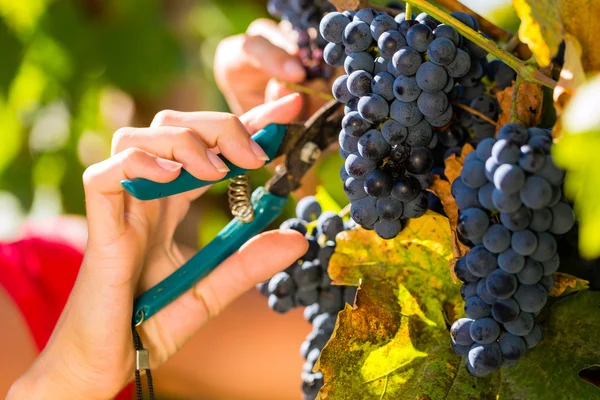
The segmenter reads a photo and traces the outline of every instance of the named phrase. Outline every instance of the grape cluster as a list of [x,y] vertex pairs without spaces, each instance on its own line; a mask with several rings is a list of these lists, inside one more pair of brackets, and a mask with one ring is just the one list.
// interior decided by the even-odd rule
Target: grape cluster
[[298,37],[299,56],[305,67],[307,74],[307,79],[320,78],[324,78],[329,79],[333,73],[333,69],[323,62],[323,51],[327,43],[320,34],[318,29],[320,20],[324,14],[335,10],[334,6],[326,0],[269,0],[267,8],[269,12],[273,17],[288,21],[296,32]]
[[461,176],[452,183],[452,194],[460,210],[457,231],[463,241],[473,246],[467,255],[458,260],[454,268],[455,274],[463,283],[461,294],[465,302],[466,318],[459,319],[451,327],[452,345],[456,353],[467,356],[467,368],[474,376],[486,376],[498,368],[512,365],[530,348],[536,346],[541,339],[541,329],[534,320],[546,303],[548,294],[554,286],[552,274],[559,268],[556,236],[569,232],[575,223],[572,207],[562,198],[563,171],[556,167],[550,154],[552,139],[550,132],[539,128],[526,128],[516,123],[508,123],[499,130],[497,139],[489,138],[482,141],[465,158]]
[[[316,360],[333,332],[338,312],[343,309],[346,302],[353,305],[357,287],[347,286],[334,286],[327,272],[330,259],[335,250],[336,244],[335,239],[337,234],[355,226],[353,222],[346,224],[335,212],[324,211],[314,196],[309,196],[298,201],[296,209],[296,218],[289,219],[281,225],[281,229],[293,229],[305,235],[309,246],[304,256],[284,271],[277,274],[267,281],[258,285],[259,291],[268,298],[269,307],[279,313],[285,313],[295,307],[305,306],[304,317],[314,327],[305,342],[301,345],[301,354],[306,360],[302,374],[302,389],[305,400],[314,399],[323,383],[323,376],[321,372],[312,372]],[[316,225],[309,233],[309,228],[315,221]]]
[[434,162],[432,150],[439,141],[433,130],[448,126],[453,116],[450,94],[454,91],[455,81],[467,74],[472,63],[470,54],[459,47],[465,41],[453,27],[441,24],[423,12],[414,20],[406,20],[403,12],[394,17],[368,8],[356,12],[331,12],[322,19],[320,29],[322,36],[329,42],[325,50],[325,61],[334,66],[344,66],[346,74],[337,78],[333,84],[333,93],[336,99],[346,104],[339,141],[345,164],[341,171],[345,191],[351,203],[351,215],[354,221],[366,229],[374,229],[381,238],[391,239],[401,231],[405,220],[422,216],[429,208],[426,190],[431,182],[430,171]]

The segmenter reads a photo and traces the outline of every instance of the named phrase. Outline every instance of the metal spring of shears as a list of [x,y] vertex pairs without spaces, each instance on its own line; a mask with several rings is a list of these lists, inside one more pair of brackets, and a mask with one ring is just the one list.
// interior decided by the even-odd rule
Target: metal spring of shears
[[233,216],[245,223],[252,221],[254,217],[254,210],[251,199],[252,190],[250,184],[250,178],[245,174],[231,177],[228,189],[228,197],[229,207]]

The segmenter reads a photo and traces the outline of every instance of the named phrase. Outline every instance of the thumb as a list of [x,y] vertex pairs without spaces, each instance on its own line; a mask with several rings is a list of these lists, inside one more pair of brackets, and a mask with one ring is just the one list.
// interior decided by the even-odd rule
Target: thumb
[[276,101],[261,105],[252,109],[240,117],[241,121],[250,134],[253,134],[267,125],[273,123],[287,124],[292,122],[297,119],[301,112],[303,106],[302,98],[299,94],[295,93],[284,97]]

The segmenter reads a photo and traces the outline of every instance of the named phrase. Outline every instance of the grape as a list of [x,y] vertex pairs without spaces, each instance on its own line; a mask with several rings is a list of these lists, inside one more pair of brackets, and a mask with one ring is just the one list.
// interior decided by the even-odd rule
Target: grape
[[418,106],[416,102],[404,102],[396,100],[391,104],[390,110],[390,116],[395,120],[406,127],[410,127],[415,125],[420,122],[423,118],[422,114],[419,110]]
[[434,161],[433,156],[430,150],[424,147],[417,147],[412,149],[410,154],[408,158],[405,163],[406,170],[411,173],[416,174],[423,174],[431,170]]
[[287,313],[289,311],[294,307],[294,299],[290,296],[280,298],[274,295],[270,295],[268,298],[268,306],[274,311],[281,314]]
[[527,256],[524,268],[517,273],[517,278],[521,284],[534,284],[538,282],[542,278],[543,274],[543,267],[541,263],[532,259]]
[[[381,127],[381,133],[383,137],[388,144],[392,146],[399,145],[404,142],[408,135],[408,131],[407,128],[398,122],[392,119],[388,119],[390,120],[385,121]],[[401,159],[398,161],[402,161],[405,159]]]
[[461,39],[460,35],[456,29],[449,25],[441,24],[435,28],[433,32],[435,38],[445,38],[451,40],[454,45],[457,46],[460,44]]
[[494,188],[492,192],[492,200],[495,208],[501,212],[506,213],[511,213],[516,212],[520,208],[522,204],[518,194],[507,194]]
[[552,218],[552,223],[549,229],[550,232],[554,234],[564,234],[571,230],[575,223],[573,211],[571,207],[566,203],[560,202],[551,208]]
[[506,64],[500,60],[494,60],[488,65],[488,70],[490,74],[490,79],[496,82],[496,88],[502,89],[511,86],[513,81],[516,80],[516,72],[513,70]]
[[520,310],[519,306],[517,302],[514,298],[508,298],[506,299],[500,299],[495,302],[492,306],[491,310],[493,318],[498,322],[503,324],[507,322],[513,321],[519,316]]
[[393,221],[380,221],[374,224],[375,228],[375,232],[379,235],[378,236],[384,239],[391,239],[395,237],[399,234],[402,229],[402,222],[398,219]]
[[424,116],[433,118],[438,116],[442,114],[448,107],[448,100],[446,94],[440,91],[436,92],[422,92],[419,97],[417,102],[419,109]]
[[512,194],[517,192],[525,185],[525,175],[522,169],[512,164],[503,164],[497,168],[494,174],[494,184],[497,189],[507,194]]
[[432,41],[427,49],[427,56],[432,63],[443,66],[449,64],[453,61],[456,56],[456,46],[451,40],[446,38],[440,37]]
[[476,296],[477,292],[477,284],[475,283],[466,283],[461,286],[460,292],[462,297],[464,301],[465,300],[473,296]]
[[393,84],[393,88],[394,96],[399,100],[403,102],[411,102],[417,100],[420,94],[421,94],[421,90],[417,84],[415,76],[408,77],[404,75],[399,75],[395,80]]
[[462,235],[468,238],[478,238],[483,236],[489,227],[489,219],[487,214],[481,209],[472,207],[464,210],[460,213],[458,222],[457,229]]
[[511,239],[511,246],[514,251],[524,256],[528,256],[534,253],[538,245],[538,238],[532,231],[528,230],[524,230],[522,231],[514,232]]
[[427,196],[424,192],[419,192],[416,197],[412,200],[404,203],[403,218],[412,218],[410,219],[418,218],[425,214],[429,207],[429,204]]
[[397,181],[394,186],[391,193],[392,197],[400,201],[404,202],[408,202],[416,198],[420,191],[420,185],[418,180],[413,177],[408,176],[404,178]]
[[319,249],[319,245],[317,240],[314,238],[310,237],[308,238],[307,239],[308,245],[308,249],[304,256],[300,259],[304,261],[313,260],[316,256],[317,254]]
[[495,158],[491,157],[485,161],[485,165],[484,170],[485,168],[485,174],[486,178],[490,181],[493,181],[493,176],[496,170],[499,166],[500,165]]
[[335,286],[320,292],[318,303],[320,305],[320,309],[326,312],[330,312],[334,313],[340,310],[342,305],[342,288]]
[[472,346],[468,353],[466,361],[467,368],[470,374],[480,377],[483,377],[488,375],[498,368],[502,363],[502,353],[498,343],[492,343],[488,344],[476,344]]
[[540,171],[536,173],[543,178],[548,182],[553,185],[557,186],[561,186],[564,180],[565,172],[557,167],[553,161],[552,157],[549,154],[546,158],[546,161]]
[[318,302],[305,307],[304,312],[304,316],[305,320],[311,323],[313,322],[315,317],[321,313]]
[[501,349],[503,357],[508,360],[517,360],[522,357],[525,353],[527,349],[526,342],[522,337],[518,336],[508,333],[503,333],[501,337],[499,338],[498,343]]
[[448,74],[444,68],[428,61],[420,65],[416,74],[416,80],[419,87],[426,92],[434,92],[441,91],[445,86],[448,79]]
[[354,52],[360,52],[368,49],[372,42],[372,38],[369,25],[367,23],[360,21],[351,21],[345,28],[343,34],[343,42],[347,50]]
[[431,140],[433,136],[433,132],[430,124],[423,120],[412,127],[408,128],[408,134],[406,140],[406,145],[413,147],[423,147],[428,145]]
[[521,146],[520,152],[519,165],[525,171],[534,173],[540,170],[544,165],[546,160],[544,152],[540,149],[534,148],[528,145],[523,145],[525,146]]
[[533,315],[528,312],[521,312],[515,320],[504,323],[504,327],[507,332],[514,335],[519,336],[525,336],[530,332],[534,325],[534,320]]
[[394,99],[394,86],[395,78],[390,74],[386,72],[381,72],[374,77],[372,81],[372,92],[375,94],[380,96],[389,101]]
[[343,188],[349,200],[352,201],[365,197],[367,194],[364,189],[364,180],[357,179],[352,177],[348,177],[348,178],[344,180],[344,184]]
[[545,275],[540,279],[538,283],[549,293],[551,292],[554,286],[554,279],[552,275]]
[[344,47],[342,44],[328,43],[325,47],[323,51],[323,58],[326,63],[331,66],[338,67],[343,66],[345,59],[346,55]]
[[434,39],[432,30],[426,25],[419,24],[413,26],[407,31],[406,35],[406,39],[408,46],[421,53],[426,51],[429,45]]
[[373,78],[371,74],[365,71],[357,70],[350,74],[348,77],[347,83],[349,92],[354,96],[359,97],[367,95],[371,92],[371,87],[373,80]]
[[299,232],[303,235],[306,235],[307,231],[306,221],[303,220],[299,218],[292,218],[283,222],[280,226],[280,230],[293,230]]
[[375,162],[371,160],[364,158],[357,153],[352,153],[346,158],[345,165],[346,170],[349,175],[357,179],[364,179],[371,172],[375,169]]
[[[326,269],[328,265],[329,261],[335,250],[336,244],[334,239],[332,240],[328,240],[323,247],[320,247],[318,254],[318,258],[323,268]],[[325,277],[328,277],[328,274],[324,274]]]
[[455,11],[457,12],[452,12],[450,15],[458,20],[472,29],[476,31],[478,31],[479,28],[477,20],[471,15],[463,12]]
[[397,76],[401,74],[407,76],[411,76],[416,74],[418,70],[422,63],[422,57],[419,52],[407,46],[401,48],[393,55],[391,65]]
[[475,295],[470,297],[466,299],[464,309],[465,313],[468,318],[475,319],[483,318],[489,316],[491,313],[491,306],[485,303],[482,299]]
[[510,248],[503,252],[498,255],[498,266],[506,272],[511,273],[517,273],[522,270],[525,264],[525,258],[521,255],[516,252],[511,248]]
[[347,85],[348,75],[342,75],[335,80],[332,86],[332,91],[335,98],[339,101],[343,103],[347,103],[355,97],[349,92]]
[[530,224],[532,220],[532,211],[525,207],[519,207],[516,211],[509,213],[502,212],[500,215],[500,220],[503,225],[513,232],[522,231],[527,228]]
[[468,53],[460,48],[456,50],[456,55],[453,61],[452,60],[445,68],[449,76],[453,78],[460,78],[464,76],[468,73],[471,66],[471,59]]
[[371,129],[358,139],[358,151],[363,158],[378,161],[384,159],[389,153],[391,149],[390,145],[385,140],[381,132],[375,129]]
[[536,313],[540,311],[546,303],[547,299],[547,293],[543,286],[536,284],[529,285],[521,284],[514,295],[515,300],[519,303],[521,310],[530,313]]
[[530,255],[532,259],[543,262],[548,260],[557,253],[557,244],[556,240],[552,234],[546,232],[542,232],[537,234],[537,239],[538,245],[534,252]]
[[274,295],[279,298],[281,298],[294,295],[295,289],[295,285],[292,279],[288,273],[284,272],[279,272],[271,278],[268,284],[268,292],[270,295]]
[[439,128],[446,126],[452,119],[453,115],[453,111],[452,106],[448,106],[444,112],[440,115],[436,117],[425,117],[426,120],[431,126]]
[[370,122],[375,123],[379,122],[387,118],[389,113],[389,106],[386,100],[380,96],[373,94],[369,94],[361,97],[358,103],[358,111],[363,119]]
[[452,339],[458,344],[462,346],[470,346],[475,342],[471,339],[470,332],[470,327],[473,321],[468,318],[460,318],[453,323],[450,330]]
[[540,209],[548,206],[552,198],[552,187],[546,180],[539,176],[535,175],[527,178],[525,184],[520,192],[521,201],[528,207],[534,209]]
[[[460,97],[461,101],[465,104],[469,104],[475,99],[481,96],[485,93],[486,88],[482,83],[478,83],[472,87],[459,86],[460,92]],[[463,118],[469,119],[468,126],[472,125],[475,120],[479,121],[483,121],[482,119],[476,118],[472,114],[467,113]]]
[[473,87],[479,84],[481,79],[483,75],[483,69],[482,65],[474,56],[470,56],[470,60],[471,64],[468,70],[464,75],[459,78],[459,83],[465,87]]
[[320,281],[322,272],[320,264],[318,262],[304,261],[299,267],[294,269],[293,274],[294,280],[300,289],[307,290],[316,288]]
[[475,139],[475,140],[479,140],[489,138],[493,138],[495,131],[495,126],[487,122],[481,123],[473,123],[472,127]]
[[497,263],[496,256],[488,251],[481,245],[477,245],[471,249],[471,251],[467,254],[466,259],[467,267],[472,274],[478,277],[484,278],[490,274],[496,267]]
[[364,52],[352,52],[346,56],[344,63],[344,67],[347,74],[350,74],[358,70],[363,70],[369,73],[373,73],[374,67],[374,60],[372,56],[368,53]]
[[453,78],[452,77],[448,77],[447,82],[442,91],[447,94],[449,94],[454,91],[455,83]]
[[491,157],[491,155],[492,149],[496,141],[496,140],[492,138],[488,138],[483,140],[477,145],[476,152],[477,155],[480,160],[486,160]]
[[518,286],[517,279],[514,275],[506,272],[500,269],[496,269],[489,274],[486,279],[486,285],[488,290],[491,295],[499,299],[506,299],[511,297],[515,292]]
[[515,142],[504,139],[501,139],[496,141],[496,142],[492,148],[492,156],[496,159],[498,163],[503,164],[507,163],[510,164],[514,164],[518,162],[519,156],[519,147]]
[[506,250],[510,246],[511,240],[511,234],[509,230],[503,226],[499,224],[495,224],[490,226],[483,236],[483,244],[487,250],[493,253],[500,253]]
[[395,52],[397,51],[402,47],[406,46],[406,41],[404,37],[401,33],[396,30],[389,30],[382,33],[378,40],[378,49],[381,55],[386,59],[391,60]]
[[485,279],[481,279],[477,284],[477,295],[485,302],[490,305],[493,305],[498,299],[495,297],[488,291]]
[[320,233],[325,235],[329,240],[335,240],[336,235],[344,230],[344,224],[342,218],[338,216],[335,212],[330,211],[326,211],[318,218],[317,223],[317,227]]
[[492,211],[496,209],[493,202],[492,197],[494,189],[494,185],[491,183],[487,183],[479,189],[478,194],[478,200],[483,207],[488,210]]
[[543,232],[549,230],[553,222],[553,215],[550,209],[546,208],[541,208],[543,209],[533,210],[531,222],[529,226],[530,229],[537,232]]
[[[377,40],[387,31],[393,30],[397,32],[398,25],[394,18],[389,15],[385,13],[381,13],[372,20],[370,26],[371,34],[373,39]],[[399,36],[403,37],[402,35]]]
[[468,162],[465,158],[465,162],[460,176],[465,185],[471,188],[477,189],[487,183],[487,179],[485,175],[485,164],[477,159]]
[[354,98],[347,103],[346,104],[344,108],[344,114],[346,115],[351,112],[357,112],[358,98]]
[[314,398],[317,396],[320,389],[324,385],[323,375],[320,371],[316,373],[303,375],[302,390],[304,396],[308,398]]
[[560,259],[558,254],[554,254],[551,258],[543,262],[542,263],[544,270],[544,276],[548,276],[552,274],[557,271],[560,265]]
[[426,25],[432,29],[432,30],[436,28],[436,27],[441,23],[426,13],[422,12],[414,19],[420,23]]
[[431,173],[415,174],[407,171],[406,174],[407,176],[411,176],[415,178],[419,181],[421,189],[426,190],[431,184]]
[[527,144],[533,148],[543,151],[545,153],[549,153],[552,145],[552,139],[548,137],[542,136],[534,136],[536,137],[532,137]]
[[391,176],[385,172],[376,168],[375,170],[368,175],[364,182],[364,188],[367,194],[369,194],[371,197],[382,198],[389,196],[391,192],[394,182]]
[[342,14],[337,12],[332,12],[327,14],[322,18],[319,26],[319,30],[324,39],[332,43],[341,43],[342,41],[344,31],[346,27],[350,22],[348,18]]
[[471,273],[467,267],[466,262],[466,257],[459,258],[454,267],[454,271],[458,279],[464,282],[475,283],[479,281],[479,278]]
[[378,12],[374,10],[369,8],[365,8],[365,9],[358,10],[354,16],[353,20],[356,21],[361,21],[366,23],[370,25],[375,17],[378,15]]
[[470,188],[463,183],[461,179],[455,179],[451,186],[451,195],[455,198],[457,206],[462,210],[472,207],[478,207],[481,205],[478,199],[478,193],[477,189]]
[[369,226],[374,224],[378,220],[378,216],[376,208],[376,199],[368,196],[352,202],[351,207],[350,213],[353,220],[359,224],[365,226]]
[[495,341],[499,337],[500,333],[500,327],[497,322],[493,318],[486,317],[473,321],[470,327],[470,333],[471,337],[476,343],[481,344],[489,344]]
[[389,72],[388,69],[389,69],[389,65],[391,65],[391,61],[386,59],[382,57],[377,57],[374,62],[374,74],[377,74],[383,72]]
[[[427,148],[432,149],[432,150],[436,148],[438,143],[438,136],[434,134],[433,133],[430,141],[427,145]],[[443,174],[440,174],[441,177],[443,177]]]
[[398,219],[402,216],[403,210],[403,203],[391,197],[381,198],[377,200],[377,206],[376,204],[378,214],[381,220],[389,221],[393,221]]
[[322,210],[320,205],[314,196],[307,196],[298,201],[295,211],[297,217],[305,221],[310,222],[315,220],[322,214]]
[[542,331],[540,326],[536,324],[535,324],[531,331],[526,335],[525,334],[524,339],[526,343],[528,348],[532,348],[536,346],[541,341],[542,337]]
[[358,150],[358,138],[348,135],[342,130],[339,135],[339,142],[341,149],[350,153],[357,152]]
[[370,124],[363,119],[357,111],[353,111],[346,114],[342,121],[342,129],[346,134],[357,138],[363,135],[369,128]]
[[413,19],[409,20],[404,20],[400,22],[399,21],[399,25],[398,29],[406,38],[406,35],[408,31],[411,27],[419,24],[419,21],[417,21]]

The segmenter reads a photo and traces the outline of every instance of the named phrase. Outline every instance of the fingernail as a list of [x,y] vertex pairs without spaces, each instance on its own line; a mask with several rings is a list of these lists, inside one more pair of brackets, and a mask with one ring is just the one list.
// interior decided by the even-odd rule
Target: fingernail
[[230,170],[224,162],[216,154],[209,150],[207,150],[207,154],[208,158],[213,165],[217,170],[219,172],[226,172],[230,171]]
[[298,61],[294,59],[290,59],[284,63],[284,70],[285,74],[292,78],[299,79],[300,79],[304,78],[305,74],[305,72],[304,68]]
[[268,156],[260,146],[255,141],[251,139],[250,142],[250,146],[252,150],[256,157],[260,160],[266,161],[270,159],[269,158]]
[[182,164],[178,162],[166,159],[160,158],[156,158],[156,162],[161,168],[170,172],[173,172],[178,171],[182,168]]

